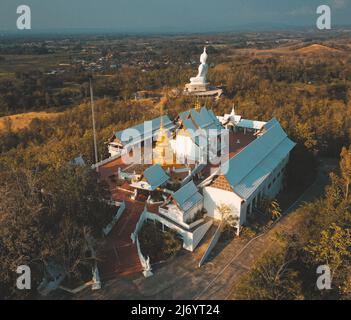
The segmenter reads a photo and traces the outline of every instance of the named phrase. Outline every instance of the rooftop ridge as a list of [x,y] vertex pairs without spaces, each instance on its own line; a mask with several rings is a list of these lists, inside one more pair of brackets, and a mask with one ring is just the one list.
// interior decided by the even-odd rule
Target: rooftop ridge
[[[225,175],[234,192],[234,187],[242,182],[245,177],[247,176],[272,152],[287,138],[290,140],[287,135],[285,131],[280,126],[279,122],[275,122],[272,126],[268,128],[266,132],[260,137],[255,140],[249,144],[239,152],[227,161],[223,166],[228,166],[227,171]],[[268,149],[263,147],[262,142],[267,145],[269,145],[268,139],[270,138],[273,139],[273,145]],[[239,176],[237,172],[233,173],[232,170],[237,170],[233,166],[233,162],[239,162],[234,164],[235,167],[237,167],[243,171]],[[247,153],[256,153],[259,151],[263,152],[262,157],[257,158],[252,154]],[[245,162],[241,162],[243,157],[247,157]],[[258,159],[253,161],[248,161],[248,159]],[[240,168],[238,164],[245,163]],[[246,170],[245,166],[250,166]],[[278,137],[280,139],[277,141]]]

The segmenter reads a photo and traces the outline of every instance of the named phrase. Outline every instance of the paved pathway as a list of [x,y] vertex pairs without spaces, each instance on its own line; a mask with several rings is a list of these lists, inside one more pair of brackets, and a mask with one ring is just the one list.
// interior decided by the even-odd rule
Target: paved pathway
[[135,244],[132,243],[131,236],[135,229],[135,227],[144,208],[143,205],[135,202],[126,202],[126,208],[121,217],[109,234],[106,240],[106,243],[103,250],[100,254],[102,262],[99,266],[102,278],[104,281],[115,278],[118,275],[126,275],[137,272],[141,272],[142,269]]
[[144,209],[144,203],[137,201],[130,200],[131,192],[122,188],[126,186],[116,187],[116,176],[118,169],[126,166],[120,157],[99,167],[99,171],[101,179],[105,180],[109,186],[113,200],[120,202],[125,201],[126,207],[121,217],[117,222],[106,239],[104,247],[99,253],[101,260],[99,264],[99,268],[103,282],[117,277],[115,276],[122,275],[124,276],[143,271],[138,255],[136,245],[132,243],[131,236],[135,229],[137,223]]

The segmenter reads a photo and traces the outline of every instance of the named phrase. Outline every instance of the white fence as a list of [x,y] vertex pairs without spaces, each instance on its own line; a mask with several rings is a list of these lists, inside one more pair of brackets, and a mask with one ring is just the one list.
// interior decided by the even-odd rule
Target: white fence
[[107,236],[114,226],[121,216],[124,211],[126,206],[124,200],[121,204],[121,205],[117,211],[116,215],[114,216],[112,220],[103,230],[104,237],[105,236]]
[[210,244],[206,250],[204,254],[200,260],[199,263],[199,267],[201,267],[204,263],[217,243],[220,237],[222,229],[220,224],[216,231],[211,240]]
[[126,154],[127,151],[124,149],[123,148],[122,152],[119,153],[115,155],[101,161],[97,163],[92,165],[91,168],[94,169],[98,168],[103,165],[119,158],[123,155]]
[[198,164],[194,169],[192,172],[190,172],[188,176],[183,179],[182,184],[183,185],[184,185],[191,181],[195,175],[196,174],[200,172],[205,166],[205,164]]
[[172,209],[168,207],[168,209],[163,208],[159,207],[159,213],[173,221],[178,224],[182,227],[188,230],[190,230],[192,229],[203,222],[204,222],[204,219],[202,218],[193,222],[189,224],[188,223],[183,221],[183,217],[181,213],[180,215],[176,210],[172,210]]
[[183,240],[183,248],[189,251],[194,251],[197,246],[200,242],[213,223],[212,219],[204,224],[204,219],[197,221],[196,220],[193,224],[189,225],[194,228],[198,225],[200,226],[192,232],[190,230],[186,230],[176,225],[167,219],[164,218],[159,215],[149,212],[145,208],[141,215],[133,233],[131,234],[131,238],[133,242],[136,246],[140,262],[143,267],[144,271],[143,273],[145,277],[152,275],[149,259],[144,257],[141,251],[138,237],[138,233],[140,230],[145,220],[159,221],[159,222],[172,229],[182,236]]
[[143,224],[146,219],[146,210],[145,208],[137,223],[134,231],[131,235],[131,240],[132,238],[133,243],[135,243],[137,238],[138,233],[140,230]]
[[206,219],[202,218],[198,220],[197,220],[192,223],[188,225],[190,230],[194,228],[198,225],[202,224],[205,220]]
[[138,256],[141,264],[143,268],[143,274],[145,277],[149,277],[153,275],[152,271],[151,270],[151,266],[149,256],[146,260],[145,258],[141,251],[140,244],[138,237],[138,234],[143,224],[147,217],[147,212],[144,208],[144,210],[142,214],[139,219],[138,223],[137,223],[134,231],[131,235],[131,238],[134,244],[136,245],[137,249]]
[[[145,216],[143,220],[148,219],[154,221],[156,220],[169,228],[174,230],[182,236],[183,242],[183,248],[189,251],[193,252],[205,234],[211,226],[213,222],[212,220],[206,223],[199,225],[199,227],[193,231],[187,230],[172,222],[168,219],[159,215],[145,211],[147,212],[144,212]],[[196,227],[197,223],[196,221],[195,225]]]

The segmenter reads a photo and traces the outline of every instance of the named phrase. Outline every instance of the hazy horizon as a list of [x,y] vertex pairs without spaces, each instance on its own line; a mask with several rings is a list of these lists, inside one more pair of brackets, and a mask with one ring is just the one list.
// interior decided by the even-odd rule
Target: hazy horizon
[[69,33],[95,31],[107,31],[119,33],[199,33],[237,31],[250,29],[255,30],[287,28],[314,27],[318,16],[315,11],[320,4],[330,4],[332,11],[332,26],[349,25],[351,14],[351,0],[311,0],[307,2],[303,0],[203,0],[180,0],[176,2],[168,0],[109,0],[78,0],[72,1],[62,0],[52,3],[39,0],[29,0],[18,2],[11,0],[2,0],[0,7],[0,32],[16,32],[16,7],[22,4],[30,5],[32,12],[32,32],[48,33],[53,32],[64,32]]

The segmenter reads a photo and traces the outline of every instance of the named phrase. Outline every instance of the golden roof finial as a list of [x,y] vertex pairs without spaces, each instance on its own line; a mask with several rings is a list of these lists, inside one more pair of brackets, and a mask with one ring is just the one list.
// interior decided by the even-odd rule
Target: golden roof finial
[[162,113],[164,113],[163,108],[163,103],[161,103],[160,106],[160,129],[162,132],[164,128],[163,117],[164,114]]
[[201,109],[201,105],[198,99],[197,99],[195,103],[195,110],[198,111]]
[[160,127],[155,147],[153,151],[153,163],[158,163],[162,165],[173,164],[174,164],[174,156],[169,140],[167,132],[164,128],[163,115],[163,104],[161,104],[160,107],[160,114],[161,118],[160,123]]

